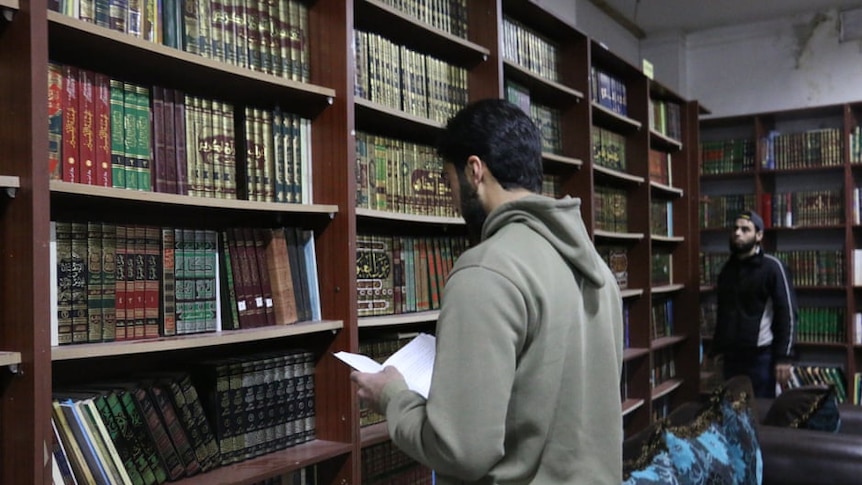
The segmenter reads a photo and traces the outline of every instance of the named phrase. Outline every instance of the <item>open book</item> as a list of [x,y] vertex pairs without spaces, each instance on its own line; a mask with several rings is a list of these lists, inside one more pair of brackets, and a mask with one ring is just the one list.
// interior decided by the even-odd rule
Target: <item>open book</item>
[[377,373],[387,366],[393,366],[399,370],[406,380],[408,388],[418,393],[427,399],[429,393],[435,357],[435,337],[426,333],[421,333],[392,355],[382,364],[375,361],[365,355],[341,351],[333,355],[360,372]]

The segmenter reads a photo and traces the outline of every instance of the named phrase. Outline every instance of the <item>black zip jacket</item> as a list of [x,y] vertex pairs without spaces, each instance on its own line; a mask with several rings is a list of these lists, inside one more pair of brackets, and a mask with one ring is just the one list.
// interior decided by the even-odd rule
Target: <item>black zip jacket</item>
[[743,259],[732,257],[726,262],[718,277],[717,286],[717,309],[716,328],[710,357],[733,350],[739,351],[754,350],[758,345],[761,322],[770,302],[774,311],[771,324],[772,338],[771,348],[774,361],[778,362],[791,360],[793,353],[793,347],[798,316],[798,307],[789,272],[783,263],[775,257],[763,253],[760,247],[753,256]]

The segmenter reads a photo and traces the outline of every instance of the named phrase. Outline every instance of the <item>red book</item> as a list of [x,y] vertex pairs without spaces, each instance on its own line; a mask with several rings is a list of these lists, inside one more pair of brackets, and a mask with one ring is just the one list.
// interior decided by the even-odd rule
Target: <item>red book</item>
[[68,182],[76,182],[80,181],[79,172],[79,147],[80,129],[78,117],[79,112],[78,93],[78,67],[63,65],[63,92],[61,108],[63,113],[63,139],[61,151],[62,163],[62,180]]
[[161,228],[154,226],[148,226],[144,228],[145,247],[144,245],[145,259],[144,310],[144,337],[149,338],[156,338],[160,336],[159,316],[161,305],[161,294],[160,289],[162,257],[160,248],[161,238]]
[[95,156],[95,185],[107,187],[112,187],[111,149],[110,79],[106,74],[95,73],[95,111],[96,133]]
[[62,177],[61,170],[61,155],[63,123],[62,109],[63,97],[63,68],[59,64],[53,63],[49,63],[48,68],[48,110],[49,132],[49,152],[48,160],[50,179],[59,181]]
[[94,72],[86,69],[79,69],[78,95],[79,111],[79,130],[80,135],[79,144],[79,170],[78,181],[84,184],[95,185],[95,148],[96,142],[95,99],[94,95],[95,81]]
[[765,193],[761,195],[760,213],[762,217],[764,225],[764,228],[769,228],[773,226],[772,211],[772,193]]

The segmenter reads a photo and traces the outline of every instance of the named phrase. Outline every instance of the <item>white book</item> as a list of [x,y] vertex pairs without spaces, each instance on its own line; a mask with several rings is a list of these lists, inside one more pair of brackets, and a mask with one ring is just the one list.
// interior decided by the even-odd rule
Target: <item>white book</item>
[[58,299],[58,283],[57,279],[58,275],[57,262],[58,262],[56,232],[56,221],[51,221],[49,227],[49,286],[51,290],[49,296],[50,318],[51,327],[50,328],[50,344],[53,348],[59,345]]
[[408,388],[418,393],[427,399],[429,394],[432,374],[436,352],[436,340],[434,336],[424,333],[420,334],[392,355],[382,364],[365,355],[341,351],[334,354],[338,358],[360,372],[375,373],[381,371],[387,366],[393,366],[399,370],[407,382]]

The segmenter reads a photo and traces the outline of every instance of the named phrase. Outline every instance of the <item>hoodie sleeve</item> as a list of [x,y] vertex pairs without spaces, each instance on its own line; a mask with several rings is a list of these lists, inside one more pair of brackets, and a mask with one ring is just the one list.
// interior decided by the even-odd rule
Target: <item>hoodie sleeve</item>
[[479,267],[466,267],[451,274],[445,288],[444,303],[437,325],[437,351],[429,397],[427,401],[414,392],[395,387],[384,390],[383,400],[390,434],[394,443],[409,455],[443,475],[474,482],[485,475],[503,457],[507,413],[515,376],[517,357],[524,340],[528,319],[527,305],[522,294],[514,284],[496,272]]
[[773,274],[772,300],[774,313],[771,328],[773,335],[772,351],[777,361],[787,361],[792,358],[794,339],[798,318],[798,308],[790,274],[784,264],[776,258],[769,256],[768,260],[772,262]]

